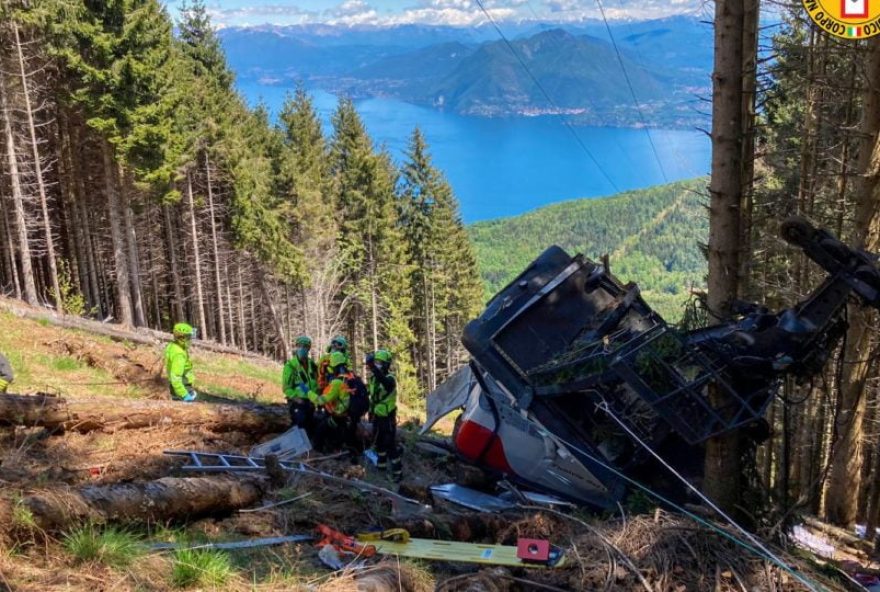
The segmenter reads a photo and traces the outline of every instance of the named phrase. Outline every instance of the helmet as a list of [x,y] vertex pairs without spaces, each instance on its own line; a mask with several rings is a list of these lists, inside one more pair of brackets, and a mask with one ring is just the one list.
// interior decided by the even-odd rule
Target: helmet
[[338,368],[341,365],[346,366],[348,362],[348,358],[344,353],[336,351],[331,353],[329,360],[329,367],[334,370]]
[[392,361],[392,354],[388,351],[383,349],[379,349],[374,354],[374,359],[378,361],[384,362],[390,364]]
[[176,323],[173,328],[173,335],[176,337],[181,337],[190,338],[194,337],[195,329],[190,325],[186,323]]
[[312,344],[311,339],[307,336],[298,336],[294,344],[298,347],[305,347],[310,348]]
[[340,351],[347,351],[348,347],[348,341],[344,336],[338,335],[333,337],[330,343],[331,349],[335,348]]

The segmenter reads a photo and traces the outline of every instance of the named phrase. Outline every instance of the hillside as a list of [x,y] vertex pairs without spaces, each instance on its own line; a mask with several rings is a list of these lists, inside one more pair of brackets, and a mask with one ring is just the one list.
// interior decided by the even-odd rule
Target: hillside
[[671,322],[678,319],[691,286],[703,286],[707,266],[699,248],[707,242],[708,222],[703,208],[704,199],[700,194],[706,183],[702,178],[647,189],[627,192],[609,198],[573,200],[538,209],[523,215],[473,224],[469,229],[476,251],[487,296],[495,293],[511,280],[548,246],[558,244],[572,254],[579,252],[595,260],[609,253],[612,270],[621,280],[638,282],[647,300]]
[[[632,98],[612,46],[606,41],[591,36],[576,36],[561,29],[554,29],[511,43],[528,68],[528,73],[503,41],[484,44],[475,54],[463,58],[456,70],[436,84],[427,98],[434,104],[466,114],[495,115],[552,110],[552,106],[531,77],[529,71],[560,109],[608,112],[617,104],[631,105]],[[624,57],[625,67],[637,96],[645,103],[671,99],[673,94],[673,77],[656,73],[660,69],[641,66]]]

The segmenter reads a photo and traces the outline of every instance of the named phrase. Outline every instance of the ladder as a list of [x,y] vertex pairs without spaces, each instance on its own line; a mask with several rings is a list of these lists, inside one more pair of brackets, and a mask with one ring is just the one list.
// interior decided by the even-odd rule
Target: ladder
[[[180,468],[185,471],[202,472],[229,472],[266,471],[265,459],[246,456],[192,451],[175,451],[164,451],[164,455],[188,458],[189,463]],[[306,466],[301,463],[296,463],[288,461],[279,461],[280,468],[290,471],[298,471]]]
[[[346,479],[313,468],[301,462],[279,461],[279,467],[286,471],[315,477],[349,486],[364,491],[380,495],[390,499],[395,512],[403,516],[425,514],[431,512],[431,507],[417,500],[402,495],[385,488],[357,479]],[[266,471],[265,459],[246,456],[194,451],[172,451],[164,451],[164,455],[188,458],[189,463],[181,467],[183,471],[212,473],[227,472]]]

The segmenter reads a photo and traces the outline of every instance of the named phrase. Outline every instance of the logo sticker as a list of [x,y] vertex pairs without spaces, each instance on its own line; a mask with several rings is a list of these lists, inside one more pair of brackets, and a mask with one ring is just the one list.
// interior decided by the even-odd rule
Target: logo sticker
[[880,34],[880,0],[802,0],[804,6],[813,22],[821,29],[837,37],[847,39],[864,39]]

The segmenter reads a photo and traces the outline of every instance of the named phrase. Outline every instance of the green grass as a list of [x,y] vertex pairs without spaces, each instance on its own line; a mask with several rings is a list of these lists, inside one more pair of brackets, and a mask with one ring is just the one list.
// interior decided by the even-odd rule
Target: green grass
[[183,549],[175,552],[171,578],[174,585],[183,588],[197,585],[215,587],[222,586],[230,580],[235,572],[228,555],[220,551],[205,549]]
[[51,367],[57,371],[71,371],[80,369],[83,365],[79,360],[69,356],[56,356],[51,359]]
[[63,543],[64,548],[79,562],[95,561],[112,567],[119,568],[128,566],[136,559],[144,554],[146,550],[138,536],[130,532],[111,527],[99,529],[92,524],[75,530],[64,536]]
[[20,501],[14,505],[12,515],[12,523],[15,527],[29,530],[33,530],[37,528],[36,522],[33,514],[30,509],[24,506]]

